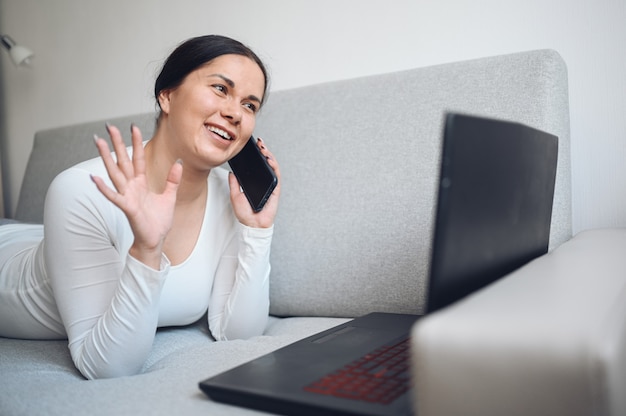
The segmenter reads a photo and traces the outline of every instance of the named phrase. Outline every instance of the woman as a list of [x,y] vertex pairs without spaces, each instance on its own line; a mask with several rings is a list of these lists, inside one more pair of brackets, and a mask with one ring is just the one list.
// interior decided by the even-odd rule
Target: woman
[[279,165],[260,139],[258,145],[279,178],[279,183],[262,211],[254,213],[233,175],[218,167],[240,151],[254,130],[256,115],[266,95],[267,75],[261,60],[249,49],[235,40],[219,36],[194,37],[179,46],[166,61],[155,83],[155,97],[160,109],[155,135],[143,147],[140,129],[131,126],[132,148],[127,150],[117,127],[107,125],[116,158],[103,138],[94,138],[101,158],[86,161],[60,174],[51,185],[47,195],[43,227],[21,224],[0,226],[0,336],[24,338],[68,338],[70,351],[76,367],[87,378],[113,377],[138,373],[149,353],[157,327],[191,324],[208,312],[209,328],[216,339],[246,338],[263,333],[269,310],[269,253],[280,188]]

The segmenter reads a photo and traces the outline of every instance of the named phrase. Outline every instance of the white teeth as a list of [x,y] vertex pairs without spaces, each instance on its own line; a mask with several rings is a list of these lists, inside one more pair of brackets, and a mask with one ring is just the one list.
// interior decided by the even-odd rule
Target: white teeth
[[219,135],[225,139],[228,140],[232,140],[231,136],[225,131],[213,126],[209,126],[208,129],[213,132]]

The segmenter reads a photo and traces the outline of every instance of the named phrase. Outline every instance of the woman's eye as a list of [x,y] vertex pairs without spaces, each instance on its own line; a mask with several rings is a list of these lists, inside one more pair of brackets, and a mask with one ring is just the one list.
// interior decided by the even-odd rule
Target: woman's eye
[[252,103],[245,103],[244,106],[245,107],[251,111],[251,112],[256,113],[258,108],[257,105],[256,105]]
[[220,84],[216,84],[212,86],[212,87],[219,92],[224,93],[228,92],[226,86]]

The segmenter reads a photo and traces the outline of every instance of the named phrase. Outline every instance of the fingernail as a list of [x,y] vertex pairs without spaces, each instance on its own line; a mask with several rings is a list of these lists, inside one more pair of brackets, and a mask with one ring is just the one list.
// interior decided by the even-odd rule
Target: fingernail
[[183,165],[182,158],[181,160],[180,158],[176,160],[176,163],[180,164],[181,166]]
[[96,133],[95,135],[94,133],[93,140],[94,138],[94,142],[96,145],[99,138]]
[[130,127],[131,135],[135,127],[135,123],[131,123]]
[[94,177],[93,174],[88,175],[90,176],[91,181],[95,183]]
[[110,133],[110,128],[111,126],[109,122],[105,122],[105,127],[107,131],[107,133],[111,134]]

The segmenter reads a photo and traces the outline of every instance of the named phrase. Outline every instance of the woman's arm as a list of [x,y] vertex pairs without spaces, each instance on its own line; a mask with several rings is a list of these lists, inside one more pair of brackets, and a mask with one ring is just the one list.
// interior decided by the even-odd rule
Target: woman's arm
[[125,253],[133,238],[124,217],[95,188],[89,177],[89,172],[75,168],[64,172],[53,181],[48,193],[44,218],[45,236],[44,244],[46,267],[60,313],[68,335],[70,351],[75,365],[84,376],[90,379],[112,377],[135,374],[139,372],[150,352],[158,321],[158,306],[161,289],[170,266],[165,258],[161,259],[160,270],[150,268]]
[[237,223],[238,230],[221,260],[217,270],[211,294],[208,317],[210,330],[217,340],[245,339],[262,334],[265,328],[269,312],[269,282],[270,266],[269,259],[273,228],[261,229],[251,228]]
[[235,240],[231,241],[220,262],[215,278],[209,306],[209,325],[214,338],[221,340],[250,337],[262,334],[266,324],[269,312],[269,297],[270,249],[273,232],[273,223],[277,212],[281,186],[281,175],[279,166],[274,156],[267,148],[263,140],[259,138],[257,145],[278,177],[278,183],[263,209],[255,213],[244,195],[240,190],[237,180],[233,174],[229,174],[230,199],[236,217],[239,222]]
[[160,295],[169,264],[162,251],[163,242],[172,224],[176,195],[183,168],[177,163],[171,168],[163,192],[159,194],[150,191],[145,173],[144,151],[140,131],[132,126],[133,155],[131,160],[118,129],[108,126],[117,158],[113,159],[105,140],[95,139],[106,173],[105,177],[93,176],[88,180],[88,172],[72,169],[58,176],[51,186],[45,210],[45,258],[58,307],[68,334],[70,350],[76,366],[87,378],[112,377],[137,373],[141,368],[150,350],[158,322],[158,308]]

